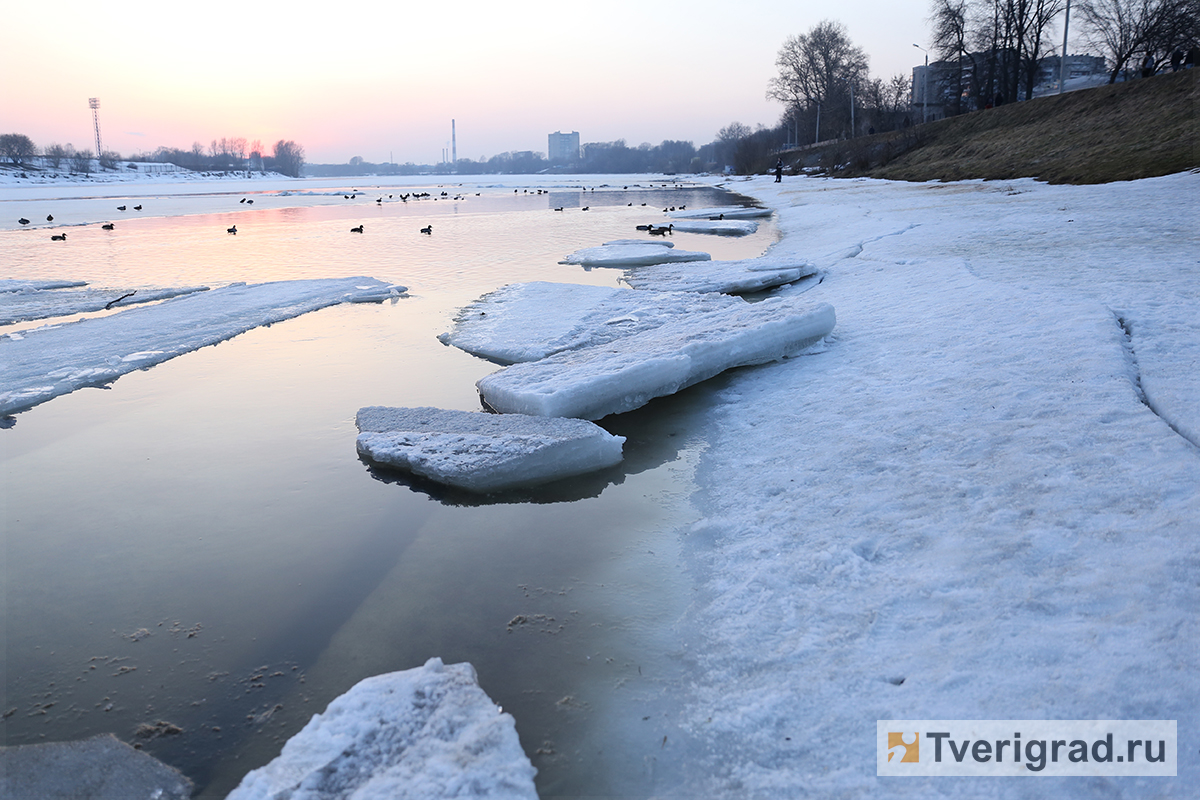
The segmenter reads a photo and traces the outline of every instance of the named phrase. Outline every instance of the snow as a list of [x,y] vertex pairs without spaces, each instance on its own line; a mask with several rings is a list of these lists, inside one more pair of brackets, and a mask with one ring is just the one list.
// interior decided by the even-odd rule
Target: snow
[[701,220],[691,219],[674,221],[670,224],[674,231],[689,233],[735,236],[742,236],[751,234],[757,231],[758,225],[755,221],[730,219],[724,220]]
[[106,289],[91,288],[75,290],[57,289],[52,290],[34,289],[0,292],[0,325],[96,311],[112,308],[152,302],[208,290],[207,286],[170,288]]
[[560,351],[604,344],[619,338],[656,327],[683,315],[698,315],[729,308],[743,301],[732,298],[717,296],[690,296],[609,287],[543,282],[529,282],[509,285],[487,294],[460,310],[452,330],[439,336],[440,341],[501,364],[534,361]]
[[[1049,186],[1032,180],[919,184],[807,178],[737,182],[730,187],[776,208],[783,239],[775,251],[812,259],[827,277],[806,295],[836,305],[839,325],[821,353],[735,373],[717,394],[698,475],[700,520],[686,531],[697,600],[684,621],[697,678],[681,691],[680,755],[692,776],[687,791],[701,797],[1191,797],[1200,773],[1197,751],[1200,527],[1200,285],[1197,253],[1199,174],[1097,186]],[[876,778],[874,768],[876,719],[1180,719],[1179,779],[1047,779],[1043,781]]]
[[613,466],[621,461],[624,437],[614,436],[592,423],[580,420],[422,408],[367,407],[358,411],[358,453],[377,465],[395,468],[439,483],[481,493],[536,485]]
[[287,281],[252,285],[240,284],[167,300],[157,305],[126,309],[114,315],[57,325],[49,325],[0,338],[0,415],[21,411],[78,388],[105,384],[128,372],[157,364],[173,357],[230,338],[258,326],[271,324],[353,298],[363,292],[376,292],[382,283],[372,278],[357,277],[338,279]]
[[475,670],[469,663],[446,665],[434,657],[420,667],[367,678],[336,699],[285,744],[278,758],[246,775],[227,800],[329,800],[352,797],[356,800],[436,800],[440,798],[503,798],[537,800],[533,780],[536,771],[521,748],[513,718],[497,707],[478,685]]
[[706,220],[716,220],[720,218],[729,220],[742,219],[753,219],[769,217],[774,213],[770,208],[747,207],[741,206],[725,206],[695,209],[685,209],[668,212],[668,216],[675,220],[693,219]]
[[498,412],[594,419],[635,409],[656,397],[668,395],[734,367],[765,363],[792,355],[820,341],[835,325],[834,309],[825,303],[810,303],[794,298],[771,298],[759,303],[736,303],[707,314],[678,316],[662,325],[602,344],[558,352],[541,360],[517,364],[478,380],[477,385],[483,402]]
[[765,256],[760,258],[732,261],[712,261],[678,265],[666,264],[641,267],[625,271],[622,281],[635,289],[662,292],[720,292],[730,294],[751,293],[794,282],[817,273],[816,267],[803,258]]
[[670,248],[674,248],[674,243],[661,239],[657,240],[631,239],[622,239],[603,242],[604,247],[627,245],[638,246],[650,244]]
[[346,298],[348,302],[357,303],[372,303],[399,298],[407,293],[409,287],[396,284],[365,288],[359,287],[357,291]]
[[0,292],[16,292],[81,287],[87,285],[85,281],[67,280],[34,280],[12,279],[0,279]]
[[664,263],[710,260],[711,256],[706,253],[665,248],[660,244],[646,243],[641,245],[624,244],[584,248],[576,251],[565,257],[561,263],[581,265],[589,267],[624,267]]

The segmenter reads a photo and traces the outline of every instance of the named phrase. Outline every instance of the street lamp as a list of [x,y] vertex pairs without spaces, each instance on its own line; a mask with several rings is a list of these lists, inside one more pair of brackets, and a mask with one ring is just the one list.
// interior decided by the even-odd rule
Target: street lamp
[[928,53],[925,49],[914,43],[913,46],[925,53],[925,63],[923,77],[922,99],[923,113],[923,123],[927,122],[928,112]]

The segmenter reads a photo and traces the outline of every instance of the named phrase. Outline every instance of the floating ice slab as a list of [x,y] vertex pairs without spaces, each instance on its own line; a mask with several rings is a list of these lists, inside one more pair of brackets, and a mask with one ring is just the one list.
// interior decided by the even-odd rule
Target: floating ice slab
[[512,716],[502,713],[478,685],[475,670],[469,663],[446,665],[434,657],[422,667],[367,678],[333,701],[285,744],[280,756],[268,764],[247,774],[226,800],[331,800],[338,797],[359,800],[437,800],[441,798],[506,798],[536,800],[535,769],[521,748]]
[[536,485],[609,467],[621,461],[624,438],[612,435],[592,423],[581,420],[423,408],[366,407],[358,411],[358,452],[373,463],[406,471],[439,483],[481,493]]
[[566,256],[561,263],[597,267],[623,267],[674,262],[683,262],[709,260],[711,256],[707,253],[664,248],[661,244],[647,243],[638,245],[613,245],[585,248]]
[[193,783],[175,769],[117,739],[111,734],[100,734],[83,740],[0,747],[0,798],[36,798],[43,800],[90,797],[95,800],[124,800],[128,798],[154,798],[158,800],[186,800],[192,796]]
[[655,327],[684,314],[699,315],[722,309],[744,301],[719,295],[664,294],[620,288],[541,282],[508,285],[486,295],[462,309],[457,316],[452,331],[440,335],[438,340],[479,356],[504,364],[538,360],[559,351],[600,344]]
[[800,258],[766,257],[735,261],[714,261],[678,265],[668,264],[648,266],[627,270],[622,280],[634,289],[660,292],[718,292],[730,294],[750,293],[793,282],[817,272],[817,267]]
[[13,413],[82,387],[106,384],[126,373],[157,364],[184,353],[215,343],[262,325],[274,323],[347,300],[349,296],[382,283],[370,278],[354,278],[289,281],[252,285],[240,284],[168,300],[160,304],[128,309],[114,315],[49,326],[0,337],[0,415]]
[[408,287],[396,284],[390,285],[381,285],[375,286],[367,286],[359,287],[346,298],[348,302],[355,303],[381,302],[387,300],[400,297],[407,293]]
[[707,234],[731,236],[742,236],[751,234],[757,231],[758,224],[751,220],[700,220],[692,219],[675,221],[671,223],[675,232]]
[[85,281],[61,280],[35,280],[13,279],[0,279],[0,292],[8,292],[82,287],[87,285]]
[[0,325],[97,311],[107,309],[147,303],[208,290],[208,287],[195,287],[124,289],[58,289],[52,290],[32,289],[0,293]]
[[674,243],[666,240],[623,239],[604,242],[603,246],[637,246],[650,244],[670,248],[675,247]]
[[735,206],[728,206],[698,209],[688,209],[671,212],[667,215],[675,220],[684,219],[752,219],[770,217],[773,213],[771,209],[766,208]]
[[638,408],[656,397],[671,394],[730,368],[774,361],[814,344],[833,330],[836,318],[832,306],[788,298],[772,298],[756,304],[740,303],[709,315],[681,317],[656,328],[598,346],[560,352],[539,361],[518,364],[484,377],[477,384],[482,400],[490,407],[500,412],[593,419]]

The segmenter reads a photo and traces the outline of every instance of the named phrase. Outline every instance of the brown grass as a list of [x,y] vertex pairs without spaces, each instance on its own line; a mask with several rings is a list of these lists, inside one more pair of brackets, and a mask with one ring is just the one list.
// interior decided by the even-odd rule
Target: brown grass
[[1196,69],[1017,103],[916,126],[908,131],[871,136],[823,147],[806,154],[808,163],[816,157],[832,174],[916,181],[1034,177],[1053,183],[1089,184],[1164,175],[1200,167],[1200,125],[1196,116],[1200,71]]

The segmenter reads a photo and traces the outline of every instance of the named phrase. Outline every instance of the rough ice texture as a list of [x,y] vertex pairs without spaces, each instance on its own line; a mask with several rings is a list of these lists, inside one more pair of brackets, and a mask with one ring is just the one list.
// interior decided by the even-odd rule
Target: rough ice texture
[[796,298],[771,298],[758,304],[740,303],[709,314],[681,316],[661,326],[602,345],[561,352],[539,361],[517,364],[478,380],[477,385],[484,403],[501,412],[594,419],[638,408],[656,397],[668,395],[734,367],[765,363],[786,357],[816,343],[832,331],[835,323],[834,309],[829,304],[804,302]]
[[479,493],[532,486],[609,467],[621,461],[624,437],[614,436],[594,424],[582,420],[422,408],[366,407],[358,411],[357,422],[360,433],[356,442],[359,453],[372,462],[411,473],[436,482]]
[[237,284],[216,290],[174,298],[157,305],[127,309],[115,315],[44,327],[0,338],[0,415],[22,410],[82,387],[106,384],[124,374],[227,339],[258,326],[277,322],[341,302],[382,284],[371,278],[355,278],[290,281],[251,285]]
[[769,208],[734,206],[708,208],[677,210],[668,214],[673,220],[688,219],[753,219],[770,217],[774,211]]
[[175,769],[117,739],[111,734],[100,734],[83,740],[0,747],[0,798],[15,800],[123,800],[186,800],[192,796],[193,783]]
[[406,286],[395,284],[360,288],[346,298],[348,302],[359,303],[379,302],[400,297],[406,294],[408,289]]
[[0,292],[7,292],[69,288],[87,286],[86,281],[70,280],[52,280],[0,279]]
[[627,270],[621,280],[635,289],[662,292],[718,292],[730,294],[750,293],[794,282],[817,272],[817,267],[798,256],[766,256],[761,258],[732,261],[714,261],[677,265],[668,264],[647,266]]
[[0,292],[0,325],[103,310],[147,303],[208,290],[208,287],[118,289],[55,289],[31,288],[14,291]]
[[684,219],[682,220],[675,220],[670,223],[675,232],[708,234],[732,236],[743,236],[756,232],[759,224],[751,220],[727,219],[723,220]]
[[487,294],[460,310],[452,330],[439,336],[440,341],[502,364],[533,361],[560,351],[601,344],[661,325],[684,314],[706,314],[743,301],[717,295],[692,297],[620,288],[541,282],[511,284]]
[[446,665],[434,657],[421,667],[367,678],[336,699],[285,744],[281,754],[268,765],[248,773],[226,800],[439,800],[443,798],[510,798],[514,800],[536,800],[535,770],[520,745],[512,716],[502,713],[478,685],[475,670],[469,663]]
[[675,246],[673,242],[662,239],[655,240],[639,239],[622,239],[604,242],[603,246],[622,246],[624,245],[637,246],[650,244],[670,248]]
[[565,257],[561,263],[595,267],[624,267],[663,263],[698,261],[708,260],[712,257],[707,253],[666,248],[659,244],[649,242],[641,245],[626,244],[583,248]]

